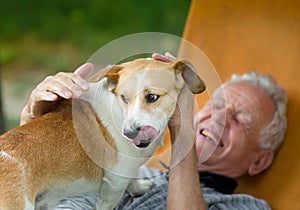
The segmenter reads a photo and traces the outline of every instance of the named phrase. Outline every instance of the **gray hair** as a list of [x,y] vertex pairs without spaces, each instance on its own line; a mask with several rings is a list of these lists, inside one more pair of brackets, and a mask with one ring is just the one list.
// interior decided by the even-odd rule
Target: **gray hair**
[[287,97],[285,90],[277,84],[274,78],[270,75],[260,75],[256,72],[252,71],[246,73],[242,75],[233,74],[230,79],[222,85],[223,87],[230,84],[235,83],[241,83],[239,82],[249,83],[258,87],[262,89],[266,93],[268,94],[273,101],[275,105],[275,112],[272,120],[261,132],[258,140],[262,148],[267,149],[272,149],[275,153],[279,149],[284,139],[287,127],[286,111]]

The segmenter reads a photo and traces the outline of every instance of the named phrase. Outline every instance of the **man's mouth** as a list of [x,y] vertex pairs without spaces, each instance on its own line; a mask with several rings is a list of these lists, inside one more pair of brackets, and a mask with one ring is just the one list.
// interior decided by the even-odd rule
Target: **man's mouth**
[[218,139],[214,134],[209,131],[205,129],[203,129],[199,132],[204,136],[208,138],[206,139],[208,139],[214,143],[218,146],[223,147],[224,145],[222,141],[220,140],[218,140]]

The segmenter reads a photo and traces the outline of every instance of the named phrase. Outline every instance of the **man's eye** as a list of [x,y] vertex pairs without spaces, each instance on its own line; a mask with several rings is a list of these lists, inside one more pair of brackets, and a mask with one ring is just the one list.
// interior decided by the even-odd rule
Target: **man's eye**
[[153,103],[158,100],[160,96],[155,94],[153,94],[149,93],[151,94],[147,94],[146,93],[145,98],[148,103]]
[[212,108],[217,109],[223,109],[225,106],[225,101],[224,100],[216,99],[211,99],[211,102]]
[[248,113],[242,112],[238,113],[234,116],[235,121],[240,124],[246,125],[250,123],[251,123],[251,117]]
[[126,104],[128,104],[128,102],[127,98],[123,95],[121,95],[121,97],[122,101]]

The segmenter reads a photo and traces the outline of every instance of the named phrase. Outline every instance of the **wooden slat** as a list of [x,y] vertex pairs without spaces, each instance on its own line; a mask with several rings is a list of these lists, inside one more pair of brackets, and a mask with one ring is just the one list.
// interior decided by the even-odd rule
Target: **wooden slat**
[[[269,73],[273,75],[280,85],[286,89],[288,96],[288,129],[285,141],[271,168],[262,174],[255,177],[245,177],[239,180],[239,186],[237,192],[247,193],[264,199],[268,201],[273,209],[278,210],[300,210],[300,133],[299,129],[300,121],[300,86],[298,83],[300,79],[300,62],[299,58],[300,52],[300,1],[296,0],[254,0],[250,1],[244,0],[232,0],[228,1],[220,0],[192,0],[184,32],[183,38],[191,42],[201,49],[213,63],[219,75],[223,81],[229,78],[232,73],[242,73],[251,70],[255,70],[262,73]],[[183,47],[180,55],[188,57],[189,51]],[[197,57],[189,56],[192,62],[197,60]],[[206,83],[211,83],[214,81],[206,81]],[[199,103],[203,103],[203,97]]]

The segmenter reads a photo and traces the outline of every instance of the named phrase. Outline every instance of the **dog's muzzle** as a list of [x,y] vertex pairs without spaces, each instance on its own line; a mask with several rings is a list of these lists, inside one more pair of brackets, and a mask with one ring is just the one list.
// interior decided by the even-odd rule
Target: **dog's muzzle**
[[140,127],[133,129],[124,129],[124,135],[130,139],[132,139],[134,144],[138,147],[140,148],[144,148],[146,147],[157,137],[158,133],[156,129],[151,126],[145,126],[140,128]]

